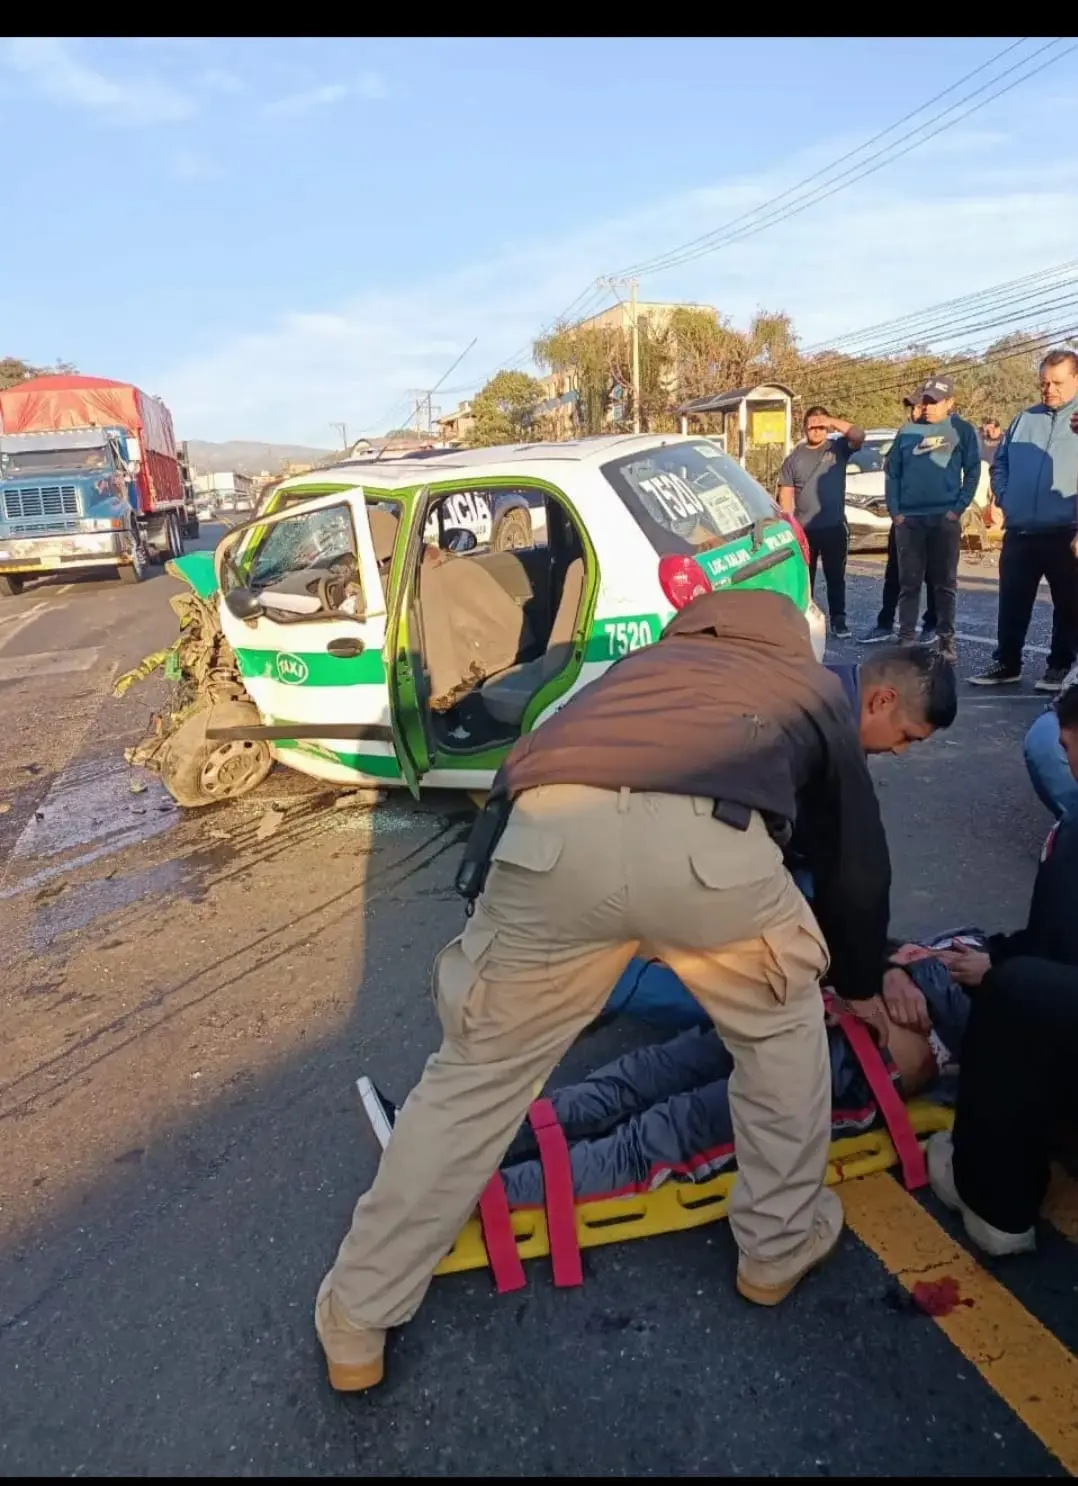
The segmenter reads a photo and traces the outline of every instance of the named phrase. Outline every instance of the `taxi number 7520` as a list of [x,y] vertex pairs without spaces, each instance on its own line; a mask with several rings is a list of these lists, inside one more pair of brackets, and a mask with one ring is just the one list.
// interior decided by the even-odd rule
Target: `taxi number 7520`
[[608,653],[611,658],[621,657],[633,650],[650,645],[657,637],[653,630],[652,622],[645,618],[613,622],[605,622],[603,626],[608,645]]

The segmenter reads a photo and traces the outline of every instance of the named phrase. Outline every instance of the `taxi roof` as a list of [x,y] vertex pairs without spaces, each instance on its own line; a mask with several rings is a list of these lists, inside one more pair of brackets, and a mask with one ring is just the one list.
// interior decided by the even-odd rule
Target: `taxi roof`
[[593,466],[624,455],[670,444],[702,442],[702,435],[661,434],[603,435],[562,442],[530,443],[444,451],[417,458],[406,456],[383,459],[368,458],[345,461],[283,481],[282,486],[292,489],[305,484],[318,484],[335,475],[346,475],[360,485],[390,489],[407,488],[440,480],[482,479],[496,475],[530,473],[541,478],[543,465]]

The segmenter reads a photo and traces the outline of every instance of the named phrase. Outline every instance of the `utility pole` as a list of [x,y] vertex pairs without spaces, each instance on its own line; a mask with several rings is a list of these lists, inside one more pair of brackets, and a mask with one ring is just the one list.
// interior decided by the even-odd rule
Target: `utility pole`
[[332,422],[328,425],[334,428],[339,432],[341,442],[341,449],[346,452],[349,447],[347,436],[347,428],[345,422]]
[[634,433],[638,435],[641,431],[639,349],[639,327],[637,293],[638,286],[636,278],[631,278],[630,283],[632,326],[631,324],[632,346],[632,388]]
[[631,393],[633,416],[633,431],[638,435],[641,431],[641,395],[639,351],[638,281],[634,278],[628,280],[611,278],[599,280],[615,292],[619,289],[628,289],[631,321],[630,327],[631,339]]

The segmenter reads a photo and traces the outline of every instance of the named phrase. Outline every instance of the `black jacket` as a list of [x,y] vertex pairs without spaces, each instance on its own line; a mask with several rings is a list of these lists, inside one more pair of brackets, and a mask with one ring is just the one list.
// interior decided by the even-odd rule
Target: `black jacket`
[[515,744],[494,787],[513,795],[537,786],[562,783],[706,797],[760,812],[781,841],[795,824],[814,883],[813,906],[831,952],[831,982],[842,997],[859,1000],[879,992],[889,915],[890,862],[878,804],[844,686],[814,658],[805,619],[789,599],[765,590],[718,591],[696,599],[672,621],[658,643],[630,654],[574,696],[556,715]]
[[1035,880],[1026,927],[1010,935],[998,934],[989,937],[987,946],[993,965],[1018,956],[1036,956],[1078,967],[1078,818],[1063,821],[1050,837]]

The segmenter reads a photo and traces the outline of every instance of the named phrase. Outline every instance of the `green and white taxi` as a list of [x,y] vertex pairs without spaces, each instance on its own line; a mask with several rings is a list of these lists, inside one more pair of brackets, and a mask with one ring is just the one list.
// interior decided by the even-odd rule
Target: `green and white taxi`
[[[707,438],[642,434],[451,452],[420,459],[350,462],[284,481],[252,521],[225,537],[214,556],[221,625],[253,708],[242,724],[208,731],[204,804],[222,796],[211,783],[229,777],[211,751],[243,743],[248,779],[263,778],[271,759],[336,785],[487,789],[508,748],[618,658],[658,639],[670,617],[699,593],[732,585],[770,588],[787,594],[807,615],[817,655],[823,656],[825,621],[811,600],[804,536],[753,478]],[[532,544],[495,552],[459,521],[465,495],[481,510],[527,506]]]

